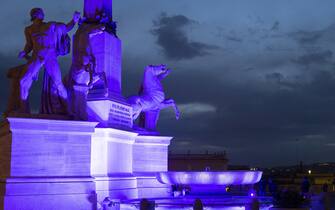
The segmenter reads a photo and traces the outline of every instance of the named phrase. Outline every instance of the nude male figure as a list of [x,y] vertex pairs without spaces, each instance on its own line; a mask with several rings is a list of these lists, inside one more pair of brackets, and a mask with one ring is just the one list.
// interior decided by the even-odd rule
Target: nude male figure
[[[71,21],[67,24],[52,22],[44,22],[44,11],[40,8],[33,8],[30,13],[32,24],[25,28],[25,32],[26,44],[23,51],[20,52],[18,58],[27,58],[27,69],[20,81],[20,94],[21,100],[26,101],[29,95],[29,91],[33,82],[38,76],[40,70],[44,65],[45,70],[52,80],[59,93],[59,96],[65,100],[67,99],[67,91],[62,82],[61,71],[57,59],[58,54],[57,48],[59,43],[60,35],[68,32],[73,29],[73,28],[80,18],[80,12],[75,12]],[[32,52],[30,57],[28,54]]]

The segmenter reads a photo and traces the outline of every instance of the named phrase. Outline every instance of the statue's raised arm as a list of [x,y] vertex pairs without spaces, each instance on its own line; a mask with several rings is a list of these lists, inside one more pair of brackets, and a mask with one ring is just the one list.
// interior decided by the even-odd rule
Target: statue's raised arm
[[66,31],[67,29],[66,33],[67,32],[71,31],[74,27],[79,21],[81,17],[80,14],[80,12],[75,11],[73,15],[73,17],[71,21],[67,24],[66,25]]

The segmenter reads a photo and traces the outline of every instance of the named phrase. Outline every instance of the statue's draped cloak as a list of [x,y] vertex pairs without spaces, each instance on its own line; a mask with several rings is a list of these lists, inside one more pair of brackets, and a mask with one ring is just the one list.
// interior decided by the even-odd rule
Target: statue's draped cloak
[[[62,99],[59,95],[57,88],[55,87],[51,77],[44,71],[43,81],[43,85],[41,97],[41,101],[40,114],[67,114],[67,102]],[[62,56],[68,54],[70,51],[70,39],[67,33],[66,25],[62,23],[50,23],[55,25],[54,29],[56,33],[56,44],[55,49],[56,47],[57,56]]]

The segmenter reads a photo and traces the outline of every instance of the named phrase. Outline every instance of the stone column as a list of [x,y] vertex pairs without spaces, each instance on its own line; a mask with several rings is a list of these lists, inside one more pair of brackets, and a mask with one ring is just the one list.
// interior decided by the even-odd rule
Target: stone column
[[107,85],[108,95],[113,94],[111,95],[121,96],[121,54],[122,56],[121,40],[113,35],[106,32],[93,37],[91,40],[92,50],[94,56],[96,60],[97,70],[98,73],[105,73]]

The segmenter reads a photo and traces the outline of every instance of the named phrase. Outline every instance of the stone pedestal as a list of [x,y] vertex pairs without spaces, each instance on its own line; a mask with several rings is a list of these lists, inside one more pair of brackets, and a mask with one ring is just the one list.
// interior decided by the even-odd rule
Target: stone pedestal
[[133,172],[137,179],[138,197],[141,198],[162,197],[166,197],[170,195],[171,190],[169,185],[162,184],[156,179],[157,172],[164,172],[168,170],[168,147],[172,138],[173,137],[159,136],[137,136],[134,143],[133,154]]
[[153,136],[138,136],[138,133],[109,128],[96,128],[92,143],[92,153],[91,166],[92,176],[95,178],[98,200],[102,200],[107,197],[114,199],[121,199],[144,198],[169,196],[170,191],[169,186],[162,184],[157,181],[156,174],[159,171],[167,171],[167,163],[168,157],[167,148],[170,143],[171,137]]
[[96,67],[96,73],[100,73],[104,72],[106,78],[107,86],[105,87],[97,87],[90,91],[91,97],[95,97],[106,98],[106,97],[116,95],[121,97],[121,67],[122,63],[121,56],[122,58],[121,40],[114,35],[107,32],[103,32],[103,33],[93,36],[90,40],[92,51],[93,56],[95,57]]
[[90,39],[92,50],[92,54],[94,55],[96,64],[96,74],[105,75],[105,84],[103,85],[100,83],[89,90],[87,98],[87,107],[88,119],[91,121],[96,121],[100,122],[100,127],[111,127],[125,129],[131,129],[133,125],[132,114],[132,109],[130,105],[126,103],[125,99],[121,94],[121,41],[111,33],[104,32],[95,36]]
[[82,210],[96,209],[97,202],[102,202],[105,198],[116,199],[136,199],[168,196],[170,192],[169,186],[158,182],[156,176],[157,172],[167,171],[168,149],[171,137],[155,136],[140,136],[135,132],[111,128],[96,128],[97,122],[92,122],[11,117],[0,127],[0,210],[31,210],[40,209],[71,210],[75,209]]
[[116,100],[106,99],[100,99],[102,100],[96,99],[98,100],[91,100],[87,101],[87,115],[89,121],[96,121],[100,122],[99,127],[106,127],[106,128],[110,127],[122,129],[126,129],[130,130],[133,126],[132,113],[132,108],[127,103]]
[[91,137],[97,123],[91,122],[84,122],[61,120],[54,120],[23,118],[8,118],[8,122],[1,127],[0,134],[0,164],[0,197],[2,201],[0,205],[0,209],[9,210],[23,209],[27,210],[42,209],[60,209],[64,210],[81,209],[96,209],[96,197],[94,180],[91,176]]
[[133,146],[135,138],[138,134],[136,133],[110,128],[96,128],[92,143],[91,160],[92,163],[91,168],[92,174],[95,178],[98,200],[102,200],[107,197],[113,198],[124,199],[137,198],[138,195],[136,179],[133,175]]

